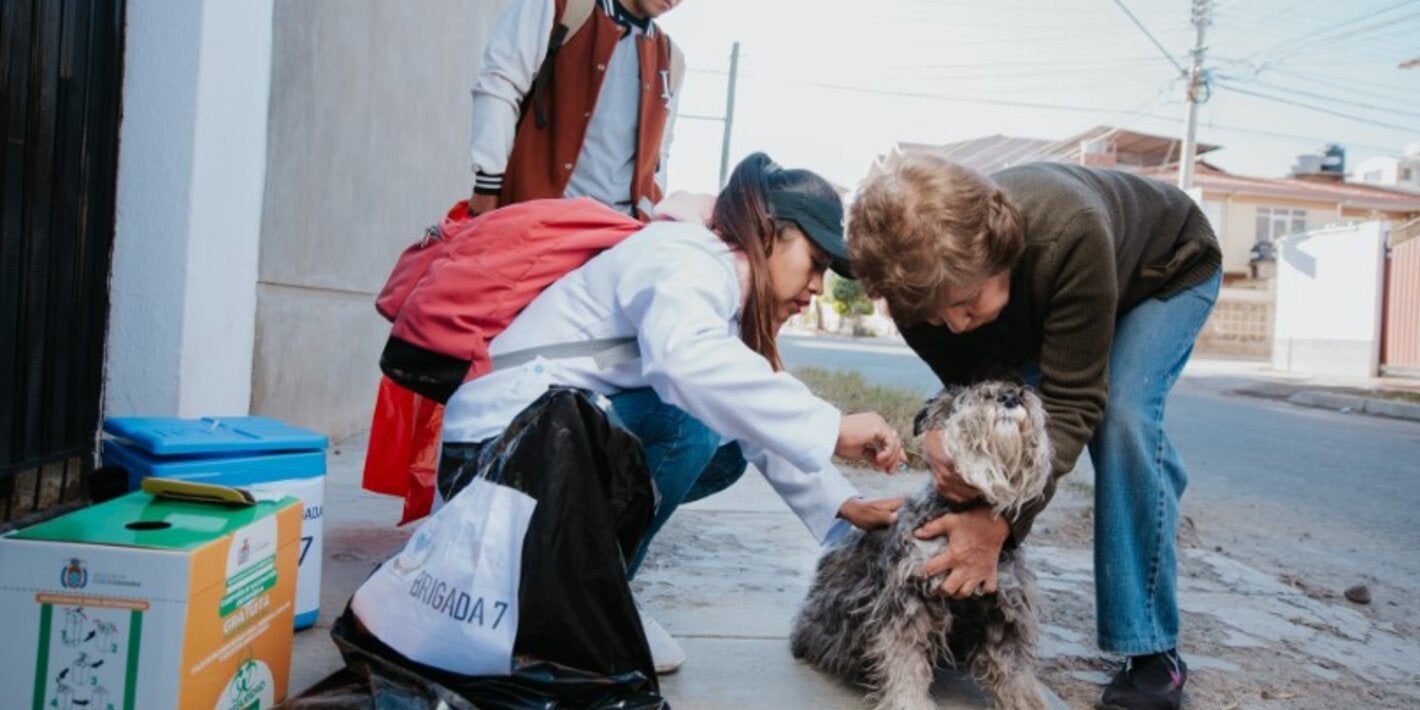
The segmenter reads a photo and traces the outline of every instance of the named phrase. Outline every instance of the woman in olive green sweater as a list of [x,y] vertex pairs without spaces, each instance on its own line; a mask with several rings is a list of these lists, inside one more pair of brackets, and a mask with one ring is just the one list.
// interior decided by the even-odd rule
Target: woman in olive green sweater
[[[1177,653],[1175,530],[1187,471],[1163,428],[1165,402],[1217,297],[1222,257],[1210,226],[1190,197],[1168,184],[1119,172],[1052,163],[1023,164],[985,177],[939,157],[894,155],[862,184],[848,223],[852,266],[868,293],[885,299],[906,340],[947,386],[1001,377],[1022,377],[1036,386],[1047,410],[1055,476],[1069,472],[1087,445],[1096,471],[1095,547],[1098,641],[1102,649],[1131,657],[1100,699],[1103,707],[1177,707],[1187,671]],[[1020,544],[1055,490],[1053,480],[1041,500],[1012,520],[991,517],[989,507],[943,517],[919,530],[919,537],[949,536],[948,548],[924,567],[924,575],[950,570],[941,592],[957,597],[996,587],[996,561],[1003,546]],[[927,452],[939,492],[949,497],[968,500],[980,494],[957,477],[945,452],[929,438]]]

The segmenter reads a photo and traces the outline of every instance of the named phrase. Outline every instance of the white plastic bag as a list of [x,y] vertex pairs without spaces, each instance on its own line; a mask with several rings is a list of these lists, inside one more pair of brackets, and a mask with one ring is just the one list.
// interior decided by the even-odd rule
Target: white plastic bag
[[425,522],[397,555],[385,562],[354,594],[350,608],[370,633],[409,659],[450,672],[471,675],[509,675],[512,670],[512,651],[518,625],[518,592],[523,544],[537,500],[524,493],[477,477]]

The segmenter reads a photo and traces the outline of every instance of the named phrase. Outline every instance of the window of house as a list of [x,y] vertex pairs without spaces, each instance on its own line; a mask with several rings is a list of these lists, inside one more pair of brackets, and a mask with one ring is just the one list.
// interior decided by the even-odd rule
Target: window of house
[[1263,206],[1257,208],[1256,219],[1256,240],[1260,242],[1271,241],[1290,234],[1306,232],[1306,211],[1302,209]]
[[1398,180],[1401,182],[1408,182],[1412,180],[1413,176],[1412,168],[1407,167],[1399,168],[1399,176]]

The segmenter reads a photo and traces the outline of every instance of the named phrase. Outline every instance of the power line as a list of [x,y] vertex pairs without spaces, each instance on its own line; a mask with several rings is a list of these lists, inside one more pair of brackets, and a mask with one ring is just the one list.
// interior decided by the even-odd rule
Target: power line
[[1153,55],[1142,56],[1068,59],[1064,58],[1049,60],[1013,62],[976,62],[945,64],[913,64],[914,67],[936,69],[976,69],[986,67],[1025,68],[1038,67],[1058,67],[1067,64],[1072,67],[1087,66],[1101,66],[1112,67],[1121,64],[1126,64],[1157,61]]
[[878,89],[858,86],[801,80],[790,82],[799,84],[848,92],[904,98],[924,99],[951,102],[975,103],[1026,108],[1035,108],[1086,113],[1115,113],[1115,110],[1095,107],[981,98],[977,96],[968,97],[929,93]]
[[1253,56],[1264,55],[1280,49],[1285,49],[1297,43],[1305,41],[1311,41],[1320,36],[1335,32],[1345,27],[1411,4],[1415,0],[1402,0],[1402,1],[1378,10],[1366,13],[1338,23],[1333,22],[1321,27],[1314,26],[1303,33],[1300,37],[1295,36],[1290,40],[1279,43],[1258,52],[1255,52]]
[[1328,108],[1315,106],[1292,100],[1248,90],[1225,82],[1223,86],[1236,93],[1257,97],[1301,108],[1307,109],[1351,120],[1362,122],[1372,125],[1410,133],[1416,129],[1412,126],[1401,126],[1382,122],[1369,118],[1339,112]]
[[[920,70],[932,74],[940,73],[951,78],[1032,76],[1053,73],[1079,73],[1080,68],[1086,67],[1112,69],[1127,65],[1126,71],[1136,71],[1145,69],[1142,64],[1156,62],[1156,57],[1151,54],[1146,56],[1136,56],[1075,59],[1066,58],[1032,61],[1010,61],[1002,62],[988,61],[941,64],[925,64],[921,63],[876,65],[874,71],[880,73],[894,73],[912,70]],[[724,68],[703,68],[691,67],[686,70],[690,73],[725,76],[729,73]],[[954,70],[987,70],[982,72],[964,75],[950,74]]]
[[[1046,85],[1010,83],[1012,79],[1030,79],[1036,76],[1026,74],[1004,75],[951,76],[917,81],[918,85],[945,82],[964,84],[976,79],[989,80],[997,83],[988,91],[975,92],[972,97],[968,97],[922,91],[908,91],[865,87],[850,83],[826,83],[769,73],[747,72],[740,70],[739,77],[743,80],[761,80],[787,84],[819,87],[845,91],[911,98],[922,98],[965,101],[974,98],[1009,95],[1025,92],[1056,92],[1060,91],[1085,92],[1154,85],[1154,80],[1127,82],[1110,81],[1100,84],[1101,76],[1080,76],[1081,81],[1048,80]],[[709,69],[699,70],[691,69],[693,73],[724,76],[726,71]],[[1062,72],[1057,73],[1080,74],[1080,72]]]
[[1188,72],[1154,36],[1132,12],[1123,4],[1122,0],[1113,0],[1115,3],[1126,15],[1178,71],[1182,75],[1186,75]]
[[1335,78],[1274,68],[1273,73],[1325,87],[1367,97],[1401,104],[1414,100],[1414,94],[1402,87],[1387,86],[1383,88],[1395,90],[1396,94],[1391,94],[1380,91],[1358,88],[1355,81],[1344,82]]
[[[1268,63],[1267,55],[1282,50],[1288,53],[1273,59],[1278,60],[1295,53],[1297,49],[1314,44],[1320,41],[1329,41],[1351,36],[1356,32],[1375,27],[1369,26],[1360,30],[1350,30],[1338,33],[1341,29],[1359,22],[1367,20],[1414,3],[1417,0],[1401,0],[1403,1],[1378,10],[1361,15],[1345,21],[1320,28],[1301,37],[1275,45],[1250,56],[1256,59],[1255,63],[1260,65]],[[1384,22],[1381,26],[1389,26],[1395,19]]]
[[[1029,5],[997,2],[997,6],[1005,9],[1032,13],[1043,12],[1059,12],[1073,15],[1084,14],[1101,14],[1107,11],[1091,8],[1080,8],[1066,7],[1054,2],[1048,2],[1042,5]],[[966,9],[978,9],[982,6],[980,0],[898,0],[903,4],[929,5],[935,7],[954,7]]]
[[942,80],[957,81],[979,79],[1003,80],[1039,78],[1059,75],[1072,76],[1098,76],[1103,72],[1115,78],[1126,74],[1139,75],[1145,73],[1152,77],[1157,77],[1156,61],[1150,58],[1151,67],[1135,66],[1113,67],[1107,65],[1083,66],[1061,62],[1057,67],[1006,71],[990,71],[971,73],[960,73],[927,71],[901,74],[897,78],[918,77],[930,80]]
[[[1381,111],[1407,117],[1420,119],[1420,113],[1371,104],[1362,103],[1349,99],[1344,99],[1315,93],[1299,89],[1271,84],[1254,80],[1250,82],[1255,86],[1274,91],[1279,91],[1309,98],[1313,98],[1332,102],[1345,103],[1352,107]],[[1222,79],[1229,77],[1218,77]]]
[[[1227,6],[1227,15],[1238,17],[1250,25],[1246,30],[1251,34],[1260,31],[1276,35],[1290,35],[1302,26],[1294,21],[1306,15],[1304,10],[1310,10],[1312,6],[1324,4],[1329,6],[1335,0],[1309,0],[1309,2],[1283,2],[1279,8],[1270,12],[1256,12],[1255,8],[1235,3]],[[1242,10],[1255,13],[1248,17],[1246,13],[1238,13]],[[1275,22],[1279,18],[1283,18],[1282,22]]]
[[[1124,117],[1120,119],[1111,118],[1105,125],[1111,125],[1111,129],[1097,136],[1090,136],[1096,140],[1109,137],[1121,132],[1136,124],[1141,118],[1163,118],[1150,112],[1167,102],[1167,95],[1173,88],[1172,83],[1166,86],[1153,96],[1128,111],[1115,114]],[[1013,159],[1013,164],[1019,164],[1032,161],[1050,154],[1055,147],[1059,145],[1058,141],[1045,147],[1036,149],[1022,157]]]
[[[1290,62],[1295,66],[1314,66],[1320,64],[1331,67],[1365,66],[1380,70],[1388,71],[1392,68],[1391,64],[1396,56],[1403,54],[1403,52],[1393,52],[1383,56],[1375,55],[1369,58],[1351,61],[1341,61],[1321,56],[1313,56]],[[1275,65],[1266,68],[1271,70]]]
[[[1335,136],[1327,137],[1307,136],[1257,129],[1213,123],[1209,122],[1205,124],[1210,130],[1254,135],[1271,138],[1292,141],[1302,144],[1309,144],[1313,145],[1331,142],[1335,142]],[[1383,153],[1395,152],[1394,147],[1378,146],[1347,141],[1346,144],[1348,148],[1358,148]]]
[[1312,50],[1318,44],[1327,45],[1336,43],[1344,39],[1354,39],[1361,35],[1365,35],[1372,32],[1379,33],[1367,39],[1374,42],[1390,39],[1392,34],[1399,36],[1411,33],[1410,29],[1396,24],[1414,19],[1420,18],[1420,12],[1404,16],[1385,20],[1345,32],[1317,37],[1311,40],[1301,42],[1289,48],[1284,52],[1275,56],[1272,62],[1279,62],[1308,50]]

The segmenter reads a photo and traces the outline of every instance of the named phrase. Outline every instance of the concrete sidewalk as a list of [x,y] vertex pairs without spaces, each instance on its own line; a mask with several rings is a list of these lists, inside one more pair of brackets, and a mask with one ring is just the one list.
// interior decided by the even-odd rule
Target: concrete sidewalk
[[[647,608],[684,646],[690,659],[680,672],[662,678],[662,691],[676,709],[762,708],[865,708],[860,690],[827,677],[790,657],[787,641],[789,625],[809,583],[819,551],[807,531],[753,470],[726,492],[682,508],[661,533],[633,588]],[[1322,708],[1343,706],[1400,707],[1420,702],[1420,641],[1405,629],[1377,621],[1358,606],[1271,577],[1198,543],[1196,533],[1181,532],[1180,593],[1186,631],[1183,648],[1192,672],[1189,687],[1190,707]],[[1094,646],[1088,475],[1065,484],[1039,521],[1027,549],[1042,586],[1043,609],[1041,679],[1070,707],[1089,707],[1118,660],[1101,655]],[[297,634],[291,689],[296,694],[342,666],[328,627],[365,575],[405,542],[412,529],[394,529],[402,501],[358,489],[366,437],[356,436],[332,446],[325,511],[326,532],[322,615],[317,627]],[[912,473],[889,477],[857,470],[848,474],[868,496],[889,495],[925,485],[926,474]],[[934,690],[942,708],[986,706],[973,683],[946,672]]]
[[[677,710],[736,708],[863,708],[862,692],[795,661],[788,650],[789,625],[810,580],[819,551],[808,531],[753,469],[739,483],[719,495],[681,508],[659,537],[632,588],[649,612],[682,643],[690,659],[681,671],[661,678],[663,693]],[[330,624],[371,569],[401,547],[416,526],[393,528],[403,505],[401,500],[362,491],[359,485],[367,436],[358,434],[331,447],[324,517],[326,529],[321,618],[315,627],[296,634],[290,693],[296,695],[344,665],[329,635]],[[970,681],[944,673],[936,691],[944,707],[984,707],[985,701]],[[900,476],[887,482],[888,489],[904,490],[924,484],[924,474]]]

